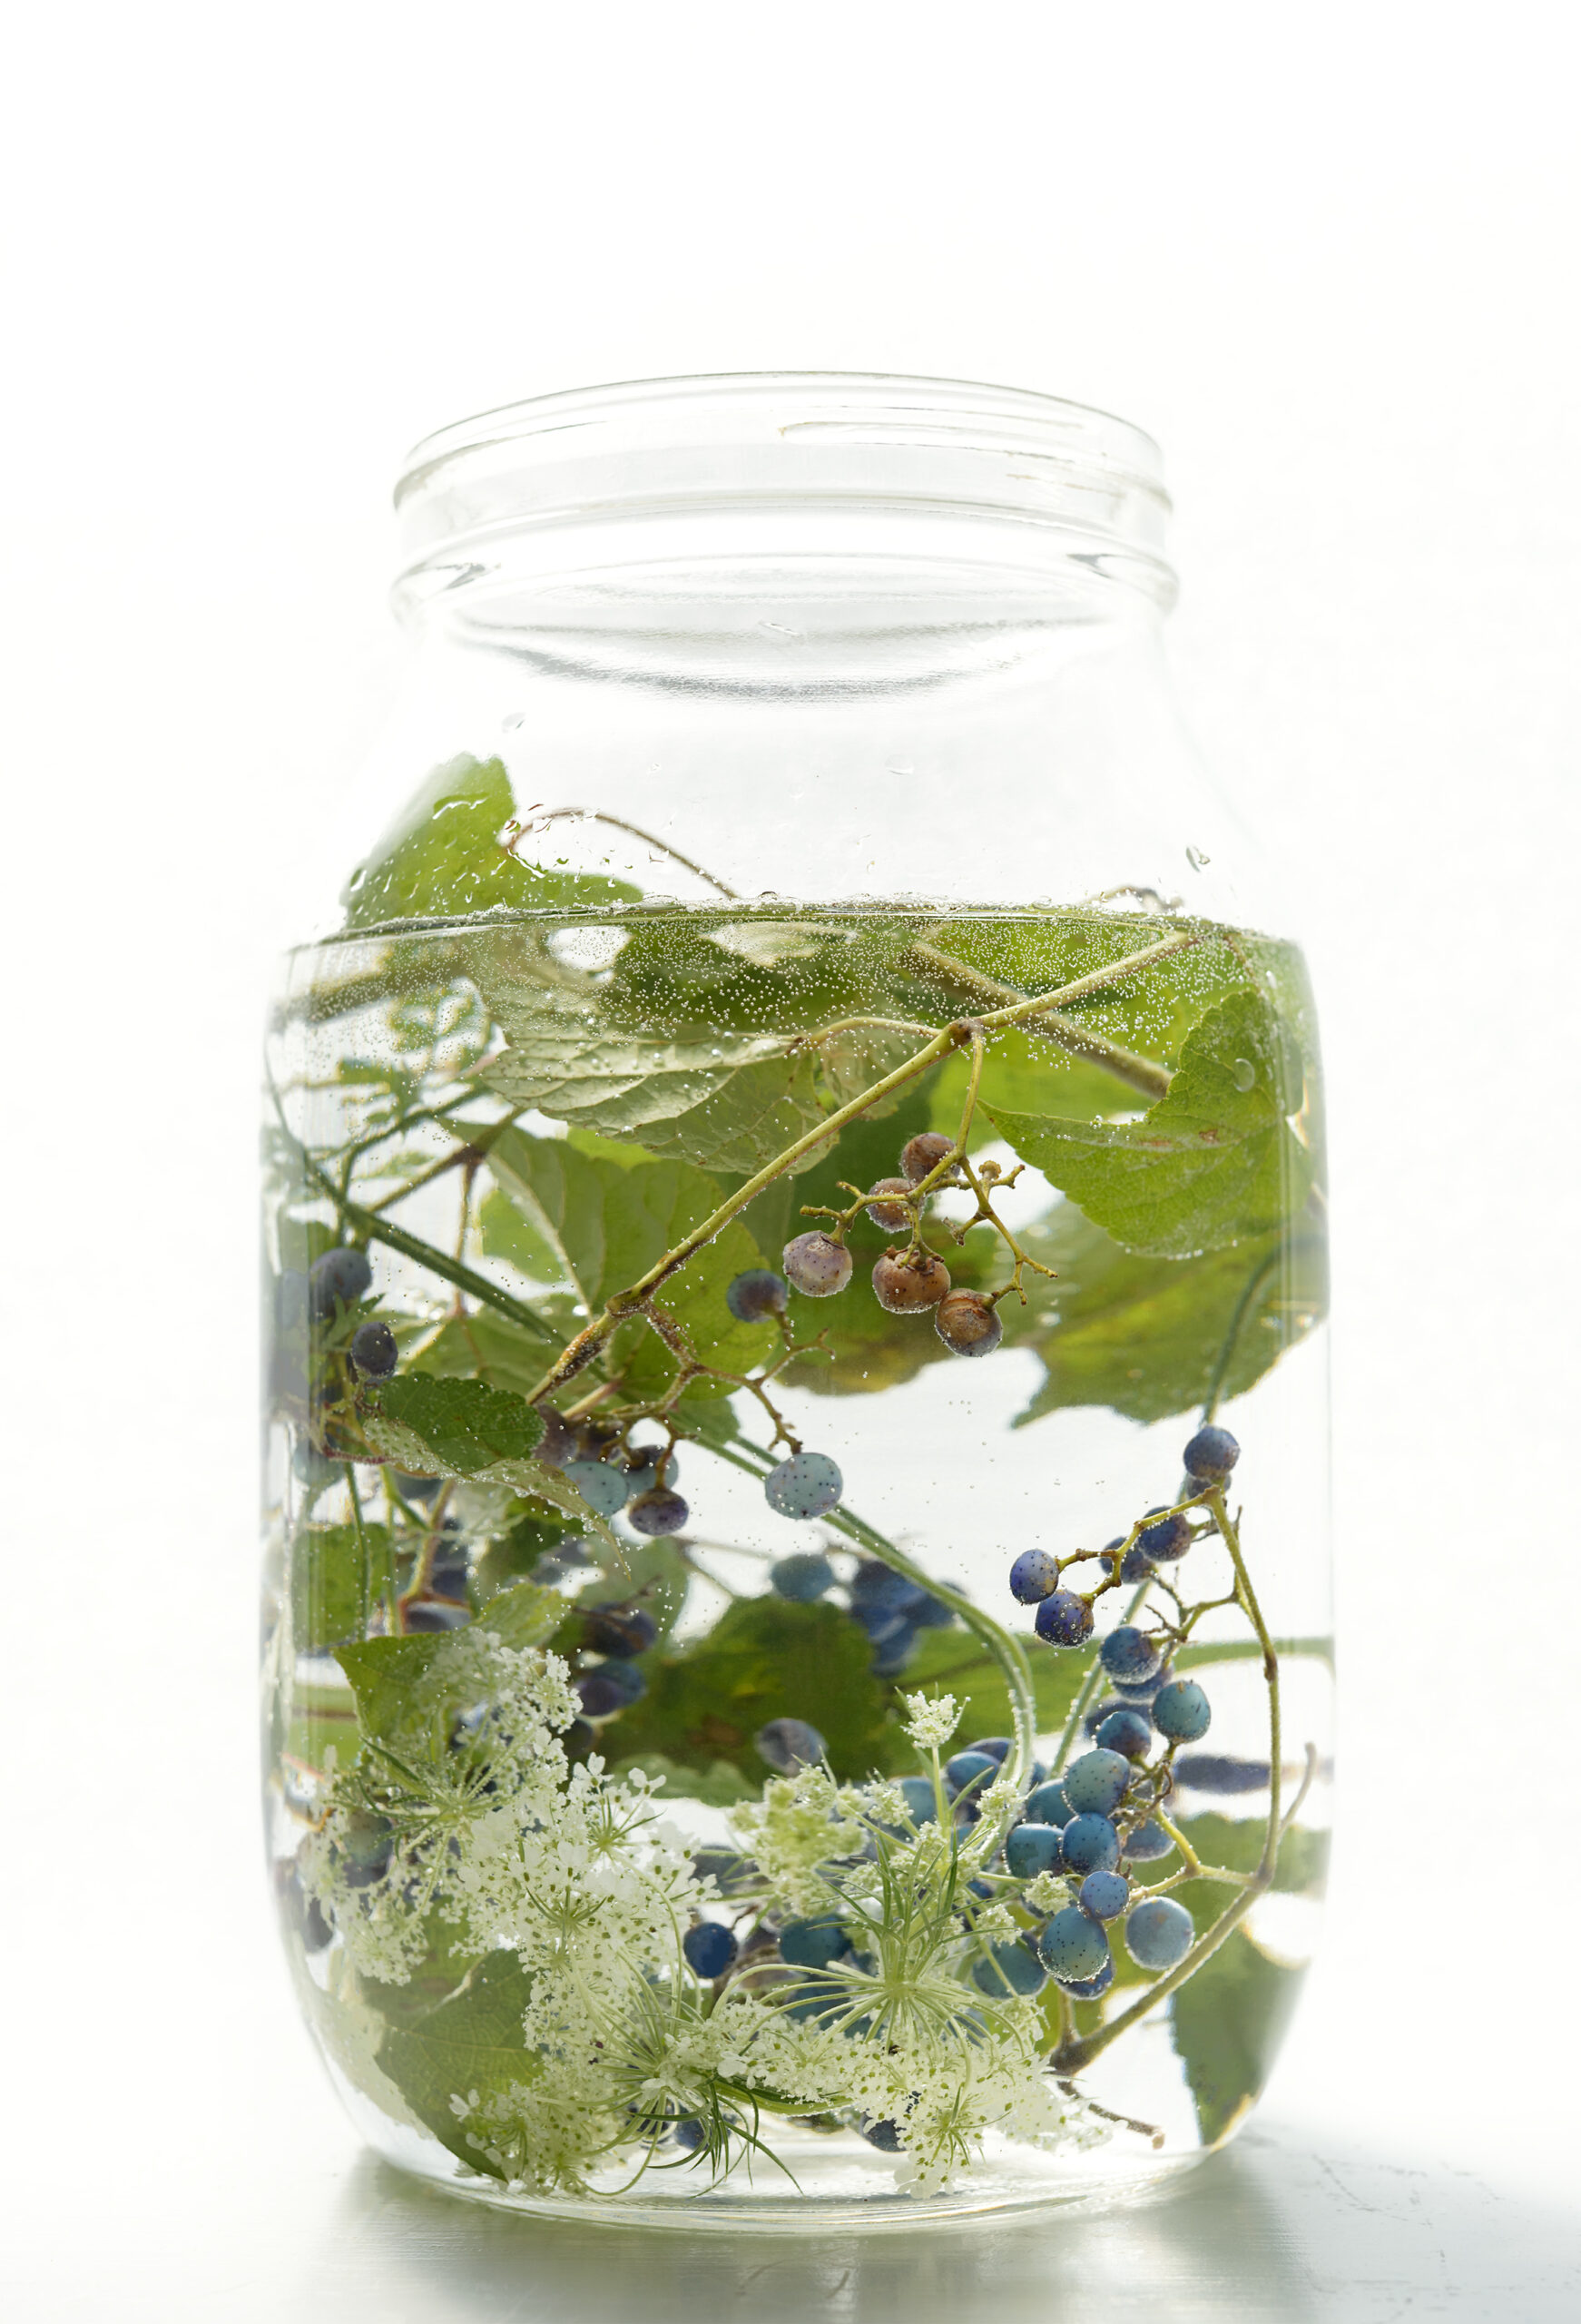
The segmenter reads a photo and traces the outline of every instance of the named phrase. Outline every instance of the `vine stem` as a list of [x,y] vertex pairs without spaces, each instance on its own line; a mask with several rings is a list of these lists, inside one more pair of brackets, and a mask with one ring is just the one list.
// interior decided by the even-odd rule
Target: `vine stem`
[[1215,1517],[1235,1572],[1238,1597],[1261,1646],[1269,1699],[1271,1757],[1269,1811],[1260,1861],[1244,1887],[1181,1961],[1133,2004],[1084,2039],[1063,2039],[1051,2060],[1056,2073],[1072,2075],[1084,2070],[1115,2040],[1185,1983],[1223,1945],[1272,1883],[1283,1829],[1281,1819],[1281,1721],[1279,1659],[1247,1571],[1236,1526],[1228,1514],[1223,1487],[1214,1487],[1203,1496]]
[[[1056,1013],[1064,1002],[1085,997],[1074,985],[1049,1001],[1042,1021],[1030,1024],[1029,1029],[1072,1054],[1090,1059],[1154,1102],[1166,1095],[1173,1077],[1166,1067],[1108,1040],[1075,1021]],[[926,972],[947,977],[975,1000],[1014,1001],[1015,989],[971,967],[921,939],[908,947],[908,957]]]
[[904,1063],[814,1126],[757,1172],[630,1286],[612,1295],[602,1313],[566,1345],[528,1398],[535,1403],[594,1358],[616,1328],[751,1201],[805,1155],[829,1142],[883,1098],[907,1086],[950,1053],[997,1029],[1030,1020],[1138,972],[1197,943],[1199,937],[1194,930],[1164,940],[1045,995],[1021,999],[974,1020],[955,1019]]

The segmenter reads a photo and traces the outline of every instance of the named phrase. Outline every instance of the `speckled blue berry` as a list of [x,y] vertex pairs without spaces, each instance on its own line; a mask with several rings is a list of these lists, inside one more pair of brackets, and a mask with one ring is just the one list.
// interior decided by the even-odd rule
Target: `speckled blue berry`
[[1061,1828],[1056,1825],[1023,1822],[1013,1828],[1005,1841],[1005,1859],[1009,1873],[1017,1879],[1029,1879],[1058,1868],[1061,1861]]
[[774,1591],[782,1598],[795,1603],[814,1603],[835,1584],[836,1576],[830,1561],[820,1551],[796,1552],[777,1561],[771,1568],[770,1580]]
[[1046,1643],[1064,1648],[1079,1646],[1091,1636],[1095,1625],[1092,1609],[1074,1593],[1062,1590],[1056,1590],[1038,1605],[1035,1624],[1037,1636]]
[[624,1506],[631,1485],[625,1468],[616,1463],[584,1458],[568,1462],[563,1472],[598,1517],[611,1517]]
[[781,1959],[790,1966],[811,1970],[825,1969],[847,1949],[848,1936],[844,1925],[836,1918],[827,1917],[786,1923],[780,1932],[779,1944]]
[[1182,1556],[1190,1546],[1193,1538],[1190,1525],[1184,1515],[1178,1512],[1172,1515],[1158,1513],[1158,1521],[1145,1524],[1138,1535],[1138,1545],[1152,1562],[1173,1561]]
[[1082,1882],[1077,1901],[1081,1907],[1097,1920],[1105,1922],[1116,1918],[1125,1908],[1130,1899],[1130,1884],[1125,1876],[1113,1869],[1089,1873]]
[[398,1365],[399,1350],[388,1324],[372,1317],[359,1326],[351,1340],[350,1354],[353,1368],[359,1376],[373,1381],[382,1381],[393,1376]]
[[985,1755],[992,1758],[997,1765],[1003,1767],[1013,1747],[1010,1738],[992,1737],[975,1740],[962,1747],[967,1750]]
[[1129,1863],[1141,1863],[1160,1860],[1173,1852],[1174,1845],[1160,1824],[1150,1820],[1137,1827],[1124,1844],[1124,1860]]
[[323,1254],[309,1269],[308,1298],[309,1313],[316,1321],[332,1321],[338,1306],[352,1306],[366,1296],[371,1285],[372,1269],[366,1252],[350,1246],[341,1246]]
[[1110,1959],[1108,1942],[1102,1925],[1075,1905],[1064,1908],[1051,1918],[1036,1940],[1039,1957],[1059,1981],[1087,1979],[1098,1975]]
[[1171,1897],[1147,1897],[1133,1906],[1124,1928],[1126,1946],[1138,1965],[1148,1970],[1164,1973],[1178,1965],[1194,1941],[1194,1927],[1190,1914]]
[[827,1746],[821,1734],[807,1721],[785,1716],[767,1722],[754,1736],[754,1745],[761,1757],[778,1772],[790,1775],[804,1767],[816,1765],[827,1756]]
[[1176,1679],[1161,1688],[1152,1701],[1152,1716],[1158,1731],[1172,1742],[1185,1743],[1197,1741],[1207,1732],[1211,1723],[1211,1705],[1202,1687],[1188,1679]]
[[682,1939],[682,1950],[688,1965],[700,1979],[710,1983],[722,1975],[735,1961],[740,1947],[732,1932],[719,1923],[704,1922],[690,1929]]
[[1030,1793],[1025,1804],[1023,1814],[1026,1822],[1062,1827],[1069,1821],[1072,1814],[1063,1785],[1058,1779],[1051,1779],[1036,1786]]
[[1114,1982],[1115,1964],[1111,1955],[1097,1974],[1088,1979],[1063,1979],[1059,1981],[1063,1991],[1075,2000],[1088,2000],[1099,1998]]
[[1026,1943],[1020,1939],[992,1944],[987,1956],[976,1964],[972,1972],[974,1983],[987,1994],[1001,1999],[1008,1994],[1025,1996],[1039,1990],[1048,1973]]
[[1105,1637],[1100,1649],[1100,1659],[1111,1681],[1132,1686],[1146,1682],[1160,1669],[1161,1657],[1158,1644],[1151,1636],[1134,1624],[1121,1624]]
[[821,1517],[838,1506],[843,1491],[843,1476],[837,1463],[827,1454],[804,1451],[791,1454],[770,1472],[763,1482],[768,1504],[779,1514],[801,1521]]
[[987,1754],[970,1750],[964,1750],[954,1755],[946,1764],[943,1771],[947,1784],[954,1794],[957,1795],[969,1789],[979,1796],[998,1774],[998,1762]]
[[1063,1779],[1066,1799],[1074,1814],[1095,1813],[1104,1817],[1111,1814],[1123,1797],[1132,1772],[1128,1760],[1113,1749],[1098,1748],[1082,1755],[1067,1768]]
[[726,1305],[734,1319],[742,1323],[753,1323],[786,1314],[790,1290],[785,1279],[770,1269],[757,1268],[745,1271],[732,1280],[726,1290]]
[[1129,1760],[1140,1760],[1145,1757],[1154,1737],[1150,1720],[1141,1709],[1124,1706],[1110,1712],[1097,1728],[1095,1739],[1099,1747],[1119,1754]]
[[898,1787],[906,1803],[907,1810],[912,1824],[918,1827],[938,1821],[938,1805],[932,1782],[923,1777],[908,1777],[901,1779]]
[[1222,1482],[1235,1466],[1242,1451],[1235,1437],[1228,1431],[1215,1425],[1206,1425],[1198,1431],[1187,1443],[1183,1457],[1183,1465],[1190,1477],[1211,1484]]
[[[1153,1571],[1151,1561],[1139,1543],[1134,1543],[1124,1554],[1120,1561],[1121,1580],[1126,1584],[1134,1584],[1149,1578]],[[1115,1552],[1121,1550],[1124,1537],[1118,1537],[1107,1545],[1099,1561],[1106,1576],[1113,1571]]]
[[1013,1597],[1021,1604],[1035,1604],[1046,1599],[1058,1588],[1059,1571],[1056,1560],[1044,1550],[1029,1550],[1018,1555],[1010,1568],[1009,1587]]
[[1114,1869],[1119,1860],[1120,1842],[1115,1825],[1105,1817],[1095,1813],[1078,1814],[1065,1827],[1061,1837],[1063,1865],[1071,1871],[1083,1876],[1094,1871]]
[[1123,1700],[1143,1705],[1150,1702],[1160,1688],[1173,1677],[1173,1666],[1164,1662],[1152,1678],[1134,1685],[1115,1682],[1115,1695]]
[[681,1495],[666,1487],[655,1487],[631,1502],[627,1514],[634,1530],[651,1538],[663,1538],[682,1532],[690,1517],[689,1505]]

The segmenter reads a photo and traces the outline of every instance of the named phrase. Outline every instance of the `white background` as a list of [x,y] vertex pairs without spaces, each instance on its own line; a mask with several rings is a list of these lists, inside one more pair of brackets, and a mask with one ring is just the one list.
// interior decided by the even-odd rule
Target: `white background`
[[[1319,2253],[1278,2284],[1228,2275],[1203,2314],[1548,2316],[1577,2162],[1576,1498],[1576,636],[1581,592],[1575,16],[1558,6],[884,5],[56,5],[14,24],[5,76],[5,881],[12,1120],[5,1149],[5,1794],[6,2185],[18,2201],[0,2265],[33,2316],[318,2316],[370,2290],[399,2318],[657,2314],[673,2258],[645,2280],[562,2240],[552,2295],[514,2244],[446,2267],[405,2266],[423,2214],[354,2154],[291,2020],[254,1858],[250,1640],[254,1046],[270,948],[292,931],[294,883],[391,685],[389,481],[409,440],[447,419],[540,389],[682,370],[853,366],[1003,379],[1111,407],[1162,438],[1178,507],[1175,666],[1210,762],[1302,887],[1333,1074],[1339,1543],[1344,1691],[1342,1832],[1328,1952],[1269,2103],[1270,2132],[1193,2218],[1262,2171],[1274,2237]],[[1322,2221],[1300,2207],[1344,2142],[1358,2172],[1402,2158],[1427,2212],[1488,2218],[1483,2264],[1365,2245],[1370,2196]],[[801,2298],[854,2316],[900,2312],[872,2260]],[[1021,2314],[1010,2290],[940,2266],[956,2314]],[[1173,2314],[1198,2314],[1205,2265],[1186,2228]],[[716,2280],[717,2313],[768,2312]]]

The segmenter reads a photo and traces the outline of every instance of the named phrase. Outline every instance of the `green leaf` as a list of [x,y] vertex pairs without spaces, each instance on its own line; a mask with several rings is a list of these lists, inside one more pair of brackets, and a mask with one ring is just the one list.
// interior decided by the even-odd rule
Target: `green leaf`
[[786,1716],[808,1719],[826,1739],[831,1766],[840,1777],[859,1778],[881,1764],[886,1751],[886,1689],[871,1675],[869,1643],[848,1616],[834,1605],[799,1605],[763,1596],[733,1603],[712,1630],[682,1652],[645,1658],[650,1690],[620,1717],[620,1746],[628,1758],[658,1754],[678,1767],[707,1770],[722,1760],[740,1769],[755,1787],[768,1773],[751,1738],[768,1720]]
[[478,1956],[457,1925],[444,1918],[437,1911],[430,1911],[424,1919],[428,1948],[406,1984],[395,1984],[363,1974],[358,1980],[358,1994],[392,2025],[413,2028],[455,1994],[476,1965]]
[[394,1378],[370,1393],[365,1425],[370,1443],[408,1469],[475,1477],[492,1470],[499,1462],[528,1460],[544,1434],[544,1419],[522,1396],[476,1379],[439,1377],[415,1371]]
[[705,1769],[680,1766],[655,1752],[635,1758],[623,1758],[613,1767],[610,1773],[617,1777],[640,1768],[656,1785],[662,1780],[670,1796],[712,1807],[728,1807],[759,1797],[761,1781],[747,1777],[731,1761],[720,1759]]
[[[1252,1873],[1260,1860],[1265,1835],[1265,1815],[1233,1819],[1217,1813],[1204,1813],[1179,1821],[1200,1862],[1230,1870]],[[1282,1836],[1272,1886],[1276,1892],[1317,1896],[1322,1893],[1329,1861],[1330,1836],[1326,1830],[1299,1826]],[[1223,1902],[1224,1890],[1193,1882],[1184,1884],[1182,1892],[1199,1889]]]
[[453,1633],[408,1638],[383,1637],[341,1648],[337,1658],[355,1698],[358,1726],[364,1737],[404,1755],[412,1749],[429,1755],[445,1748],[449,1714],[465,1707],[476,1684],[464,1677],[452,1645]]
[[560,1591],[524,1580],[507,1583],[492,1596],[478,1619],[479,1627],[498,1636],[506,1646],[518,1651],[547,1644],[571,1610]]
[[475,2092],[486,2099],[543,2073],[542,2057],[525,2047],[522,2023],[530,1995],[530,1981],[516,1954],[503,1952],[487,1955],[468,1978],[464,1989],[432,2010],[416,2026],[390,2028],[378,2051],[378,2063],[400,2090],[413,2112],[447,2150],[475,2171],[496,2177],[501,2175],[466,2140],[466,2126],[449,2102]]
[[1281,1026],[1260,995],[1242,990],[1210,1009],[1185,1040],[1178,1070],[1168,1094],[1134,1124],[1081,1123],[1007,1110],[988,1109],[1002,1136],[1125,1248],[1181,1258],[1221,1247],[1274,1228],[1301,1206],[1312,1184],[1312,1157],[1292,1134],[1285,1117],[1301,1103]]
[[[480,1305],[465,1316],[451,1316],[420,1349],[422,1372],[443,1378],[479,1378],[491,1386],[527,1397],[541,1380],[552,1356],[552,1348],[492,1310]],[[570,1314],[568,1301],[547,1300],[536,1308],[567,1340],[579,1327],[579,1320]]]
[[601,907],[638,898],[639,891],[618,880],[574,875],[525,861],[502,844],[502,833],[514,816],[515,803],[506,767],[497,757],[484,763],[465,754],[436,768],[366,861],[352,873],[342,896],[349,929],[361,929],[404,919],[463,917],[502,908]]
[[1170,1997],[1169,2011],[1172,2039],[1193,2096],[1203,2141],[1215,2146],[1229,2134],[1262,2092],[1299,1995],[1304,1972],[1272,1960],[1241,1927]]
[[530,1578],[540,1559],[566,1538],[566,1528],[557,1512],[545,1506],[519,1508],[506,1531],[489,1542],[474,1570],[474,1587],[477,1605],[485,1606],[500,1591]]
[[1326,1308],[1325,1257],[1321,1236],[1279,1230],[1191,1259],[1164,1259],[1128,1252],[1069,1203],[1063,1203],[1022,1239],[1037,1258],[1057,1270],[1055,1285],[1035,1285],[1033,1305],[1021,1311],[1012,1299],[1001,1307],[1010,1342],[1035,1349],[1049,1376],[1016,1422],[1019,1426],[1056,1410],[1104,1405],[1131,1419],[1150,1423],[1202,1405],[1215,1383],[1221,1401],[1242,1394],[1321,1319]]
[[[362,1601],[364,1548],[351,1525],[302,1527],[292,1543],[290,1567],[293,1643],[299,1651],[321,1652],[358,1635]],[[368,1601],[374,1602],[389,1577],[392,1551],[390,1530],[382,1524],[364,1523],[368,1569]]]

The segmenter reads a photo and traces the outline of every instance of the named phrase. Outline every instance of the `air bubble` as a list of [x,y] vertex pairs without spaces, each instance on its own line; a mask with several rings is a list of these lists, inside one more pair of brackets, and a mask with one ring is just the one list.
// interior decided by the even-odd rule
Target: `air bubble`
[[1238,1058],[1232,1061],[1232,1077],[1238,1090],[1249,1093],[1255,1086],[1257,1076],[1255,1065],[1250,1060],[1243,1058]]

